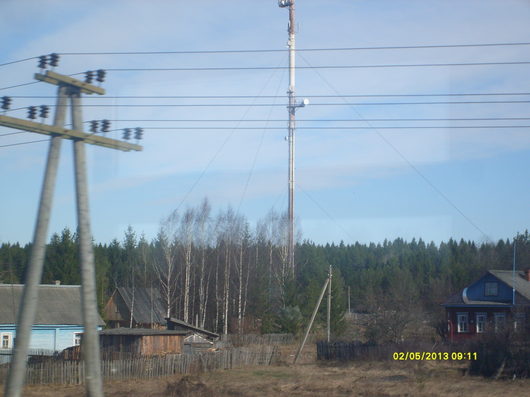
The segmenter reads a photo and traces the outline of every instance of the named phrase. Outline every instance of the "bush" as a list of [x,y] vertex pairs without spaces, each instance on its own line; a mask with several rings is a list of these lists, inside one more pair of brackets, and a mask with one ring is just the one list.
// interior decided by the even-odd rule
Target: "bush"
[[487,334],[476,340],[470,343],[469,352],[477,352],[477,359],[470,362],[469,370],[470,374],[496,378],[501,376],[522,378],[530,376],[530,344],[524,340],[523,336],[508,332]]

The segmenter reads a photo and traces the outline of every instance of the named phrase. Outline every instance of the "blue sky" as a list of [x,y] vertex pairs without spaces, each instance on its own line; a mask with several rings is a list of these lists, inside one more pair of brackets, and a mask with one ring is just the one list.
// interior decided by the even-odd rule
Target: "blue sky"
[[[296,81],[298,98],[309,97],[311,104],[296,113],[300,120],[348,119],[352,122],[298,122],[299,127],[312,126],[326,129],[297,130],[297,174],[296,215],[304,238],[319,242],[377,242],[398,237],[439,242],[450,238],[488,241],[512,237],[530,226],[528,170],[530,166],[530,137],[529,128],[425,129],[388,129],[376,127],[407,126],[477,126],[528,125],[529,121],[456,121],[451,119],[530,117],[527,103],[408,105],[365,105],[370,102],[529,100],[529,96],[506,96],[346,98],[320,98],[315,95],[502,93],[529,93],[528,65],[508,65],[387,68],[299,69]],[[114,122],[113,128],[144,127],[143,152],[125,153],[97,147],[88,147],[90,202],[94,239],[102,243],[121,238],[128,224],[151,239],[155,234],[161,219],[175,209],[196,205],[207,196],[216,211],[232,204],[253,224],[273,207],[282,212],[287,206],[287,153],[286,130],[159,130],[152,127],[205,126],[206,122]],[[273,1],[128,1],[5,0],[0,3],[1,64],[54,52],[186,51],[260,49],[285,49],[288,12]],[[530,3],[524,0],[338,1],[297,0],[297,48],[379,47],[451,44],[530,42]],[[142,120],[228,119],[236,122],[208,122],[211,127],[255,126],[286,127],[285,99],[139,99],[85,98],[84,104],[104,104],[108,107],[84,107],[84,119]],[[234,71],[109,72],[104,86],[108,96],[207,95],[285,95],[288,79],[286,70],[246,70]],[[26,242],[31,240],[48,143],[0,147],[0,241]],[[299,52],[297,66],[453,63],[529,61],[528,46]],[[71,74],[93,69],[245,66],[287,66],[287,53],[275,53],[62,56],[58,73]],[[76,226],[71,142],[64,141],[49,233]],[[19,98],[15,96],[55,95],[54,87],[43,83],[0,91],[0,95],[13,95],[13,108],[54,103],[54,98]],[[1,66],[0,88],[30,82],[37,69],[35,60]],[[117,107],[121,104],[183,104],[241,103],[241,107]],[[35,134],[1,135],[12,131],[0,126],[0,146],[42,138]],[[365,121],[365,119],[439,118],[439,122]],[[369,128],[338,130],[328,129],[338,125]],[[12,116],[25,118],[25,110],[9,112]],[[249,123],[248,119],[283,120]],[[273,103],[278,106],[250,106],[254,104]]]

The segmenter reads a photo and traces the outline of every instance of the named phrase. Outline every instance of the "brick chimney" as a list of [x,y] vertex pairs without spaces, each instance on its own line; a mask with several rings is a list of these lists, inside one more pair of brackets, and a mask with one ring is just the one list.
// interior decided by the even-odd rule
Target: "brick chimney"
[[524,276],[525,280],[529,281],[530,283],[530,268],[527,268],[524,272]]

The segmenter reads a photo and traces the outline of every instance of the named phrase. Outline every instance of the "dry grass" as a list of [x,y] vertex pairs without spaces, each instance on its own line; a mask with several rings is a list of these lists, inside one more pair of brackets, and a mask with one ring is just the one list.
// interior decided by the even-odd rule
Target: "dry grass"
[[[283,364],[267,367],[253,367],[235,370],[206,373],[196,376],[175,376],[153,380],[112,382],[105,384],[105,396],[110,397],[215,397],[242,396],[257,397],[272,396],[276,397],[289,396],[356,396],[371,397],[402,396],[459,396],[474,397],[495,396],[526,397],[530,388],[530,380],[502,380],[496,381],[462,375],[467,363],[441,362],[377,362],[341,364],[335,363],[315,363],[314,348],[304,354],[300,364],[296,366],[291,365],[295,349],[291,347],[282,347]],[[31,397],[75,397],[84,395],[83,386],[31,386],[26,389],[24,396]]]

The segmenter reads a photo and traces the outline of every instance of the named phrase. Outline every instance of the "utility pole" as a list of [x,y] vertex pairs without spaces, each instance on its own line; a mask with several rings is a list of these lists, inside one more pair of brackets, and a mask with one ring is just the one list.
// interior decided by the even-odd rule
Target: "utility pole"
[[332,285],[332,268],[330,264],[329,269],[329,277],[328,290],[327,311],[327,340],[328,344],[330,342],[331,332],[331,305],[332,293],[331,289]]
[[288,263],[292,277],[294,274],[294,270],[295,264],[294,260],[295,240],[294,214],[295,176],[295,128],[296,124],[295,115],[297,108],[302,107],[308,104],[308,100],[304,99],[301,103],[296,104],[295,85],[295,0],[278,0],[279,7],[284,8],[289,8],[288,39],[287,43],[289,51],[289,85],[287,93],[288,95],[288,112],[289,116],[288,125],[288,148],[289,152],[288,157],[289,164],[288,169],[288,219],[289,223],[288,238]]
[[327,288],[330,282],[330,278],[328,277],[325,282],[320,295],[316,304],[310,320],[303,339],[301,344],[295,356],[294,361],[293,363],[296,364],[301,353],[306,342],[313,324],[315,318]]
[[[86,368],[86,378],[87,396],[92,397],[103,397],[103,391],[99,355],[99,340],[97,330],[97,308],[94,257],[89,217],[86,169],[85,143],[126,151],[133,150],[142,150],[141,146],[83,132],[81,109],[81,93],[102,95],[106,92],[100,87],[51,71],[44,74],[35,74],[35,79],[58,86],[57,103],[54,124],[51,125],[0,115],[0,126],[8,127],[51,136],[50,145],[41,194],[30,259],[18,314],[14,354],[5,388],[5,397],[20,397],[25,377],[28,351],[31,334],[38,302],[38,295],[45,255],[46,238],[49,222],[62,139],[74,140],[75,173],[78,227],[79,232],[82,285],[81,297],[84,328],[83,351]],[[64,129],[65,115],[68,99],[71,105],[73,129]],[[57,66],[58,54],[52,54],[50,65]],[[39,64],[43,69],[46,65],[46,57],[42,56]]]

